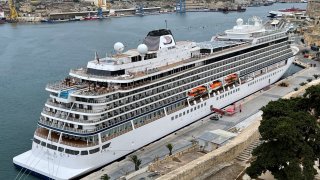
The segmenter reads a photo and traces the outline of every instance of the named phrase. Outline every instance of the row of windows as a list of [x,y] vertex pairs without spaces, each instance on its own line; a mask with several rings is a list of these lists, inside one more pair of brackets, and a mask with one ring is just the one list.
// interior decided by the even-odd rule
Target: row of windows
[[[35,138],[33,138],[33,140],[36,144],[40,144],[40,145],[48,148],[54,150],[58,150],[60,152],[65,152],[66,154],[77,155],[80,153],[81,155],[85,155],[92,154],[96,153],[100,151],[100,148],[99,147],[94,149],[89,150],[89,153],[88,152],[87,150],[83,151],[72,150],[70,149],[65,149],[61,147],[57,147],[56,145],[50,144],[43,141],[41,141]],[[110,145],[110,143],[108,143],[104,145],[103,144],[102,149],[105,149],[109,147]]]
[[277,70],[277,71],[270,74],[269,75],[259,79],[252,82],[248,83],[248,86],[250,86],[261,81],[271,77],[282,71],[283,71],[283,69],[281,70]]
[[120,125],[107,130],[101,133],[101,137],[103,138],[111,136],[115,134],[121,133],[129,130],[132,130],[132,126],[131,122],[128,122],[124,123]]
[[198,105],[187,110],[183,112],[171,117],[171,120],[173,120],[186,115],[190,113],[191,112],[196,111],[198,109],[205,107],[207,105],[206,102],[200,105]]
[[263,38],[259,38],[257,42],[259,43],[272,40],[274,39],[278,39],[277,38],[285,36],[285,33],[280,33],[280,34],[269,36]]
[[216,96],[216,100],[218,100],[228,96],[241,90],[239,89],[241,88],[237,88],[232,90],[231,90],[227,92],[226,93],[221,95],[217,97]]

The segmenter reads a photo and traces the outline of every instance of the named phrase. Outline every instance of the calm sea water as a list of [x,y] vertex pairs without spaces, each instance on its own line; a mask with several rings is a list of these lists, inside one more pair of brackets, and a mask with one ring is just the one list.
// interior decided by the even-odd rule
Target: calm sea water
[[[118,41],[123,42],[127,49],[136,47],[150,30],[161,28],[165,28],[165,20],[167,20],[169,29],[171,29],[176,40],[186,40],[203,41],[210,40],[212,36],[234,26],[237,18],[241,18],[246,19],[253,16],[261,16],[265,21],[269,10],[273,10],[293,7],[306,8],[306,4],[274,4],[276,5],[265,7],[256,7],[248,8],[246,12],[224,14],[215,12],[207,13],[168,14],[142,17],[115,18],[103,21],[80,22],[57,24],[32,24],[16,25],[10,24],[0,25],[0,179],[14,179],[18,173],[14,168],[12,164],[12,159],[14,156],[24,152],[31,148],[31,140],[41,111],[48,96],[44,89],[47,83],[64,78],[68,73],[69,69],[86,65],[87,61],[93,59],[95,50],[102,56],[112,51],[114,43]],[[25,179],[35,179],[29,176]]]

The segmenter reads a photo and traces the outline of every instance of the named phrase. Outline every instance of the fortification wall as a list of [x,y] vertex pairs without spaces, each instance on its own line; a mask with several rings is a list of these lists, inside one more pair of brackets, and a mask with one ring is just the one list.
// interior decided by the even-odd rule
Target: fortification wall
[[244,130],[236,137],[231,141],[224,146],[209,153],[181,167],[165,175],[158,178],[158,180],[186,180],[197,179],[207,172],[216,167],[220,165],[219,164],[228,162],[234,159],[249,146],[249,145],[260,137],[258,130],[259,124],[260,126],[260,121],[256,121]]

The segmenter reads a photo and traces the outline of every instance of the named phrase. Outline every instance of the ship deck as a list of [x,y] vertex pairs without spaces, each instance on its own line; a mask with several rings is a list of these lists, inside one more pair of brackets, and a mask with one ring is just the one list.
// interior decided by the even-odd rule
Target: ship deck
[[[132,90],[139,87],[168,78],[169,76],[164,77],[155,79],[147,80],[144,78],[156,75],[174,68],[187,64],[191,62],[196,61],[203,59],[207,59],[213,57],[241,49],[249,45],[245,43],[232,44],[235,46],[224,49],[220,46],[215,46],[211,43],[205,42],[201,46],[210,48],[219,47],[223,49],[218,51],[211,54],[204,54],[198,57],[194,57],[186,60],[171,64],[154,69],[147,72],[140,71],[126,76],[100,76],[88,74],[86,68],[74,69],[70,71],[70,75],[78,78],[82,78],[86,80],[101,82],[105,82],[104,85],[98,85],[98,86],[93,83],[90,84],[86,83],[71,83],[71,85],[66,85],[66,81],[62,81],[47,85],[47,89],[56,91],[60,91],[68,89],[76,89],[72,94],[78,95],[93,96],[97,96],[118,91],[123,91]],[[112,80],[117,81],[121,80],[127,85],[112,87],[108,86],[108,84],[112,83]],[[140,82],[134,82],[138,80]],[[173,75],[180,74],[178,73]],[[191,68],[187,70],[191,70]]]
[[[74,147],[89,147],[97,145],[97,143],[91,142],[86,142],[77,138],[69,138],[62,136],[62,138],[60,142],[62,144]],[[56,132],[52,132],[51,134],[51,138],[48,138],[49,134],[49,130],[45,128],[40,127],[36,129],[35,134],[35,135],[45,139],[48,139],[52,141],[57,143],[59,142],[59,138],[60,134]]]
[[196,44],[201,48],[211,49],[218,50],[210,54],[204,54],[200,56],[187,59],[179,62],[156,68],[152,70],[148,70],[148,72],[141,71],[132,73],[129,73],[129,75],[121,76],[101,76],[89,74],[87,73],[87,69],[85,68],[74,69],[70,71],[70,74],[78,75],[85,79],[90,79],[94,78],[98,81],[104,82],[108,82],[110,80],[131,80],[131,82],[140,78],[151,75],[177,67],[181,65],[187,64],[194,61],[200,60],[205,58],[217,56],[224,53],[240,49],[244,47],[248,46],[248,44],[244,42],[228,41],[215,41],[217,42],[205,41],[207,42],[203,42]]

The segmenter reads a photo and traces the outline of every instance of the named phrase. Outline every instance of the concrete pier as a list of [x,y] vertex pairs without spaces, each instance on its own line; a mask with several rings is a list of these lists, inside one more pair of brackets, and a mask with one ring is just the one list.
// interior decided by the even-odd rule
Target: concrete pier
[[[69,12],[57,13],[53,13],[49,14],[49,18],[50,20],[67,19],[75,18],[75,16],[86,16],[89,14],[93,16],[93,15],[97,15],[97,11],[84,11],[80,12]],[[122,16],[135,15],[137,9],[135,8],[131,8],[129,9],[119,9],[103,10],[102,12],[105,16],[110,14],[114,16]],[[146,14],[151,13],[159,13],[161,9],[161,7],[152,7],[148,8],[143,8],[143,10]]]

